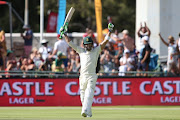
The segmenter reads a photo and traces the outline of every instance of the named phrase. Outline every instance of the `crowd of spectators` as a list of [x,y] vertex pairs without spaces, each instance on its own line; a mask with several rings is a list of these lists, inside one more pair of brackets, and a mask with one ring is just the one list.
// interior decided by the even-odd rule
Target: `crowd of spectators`
[[[81,68],[80,63],[80,58],[74,50],[70,48],[64,39],[59,39],[59,35],[57,35],[57,42],[55,42],[52,49],[48,44],[48,40],[44,38],[41,42],[41,48],[32,48],[33,33],[29,26],[24,26],[25,34],[21,34],[21,36],[24,40],[24,46],[25,52],[21,57],[15,58],[13,51],[6,49],[5,32],[2,30],[0,30],[0,71],[5,71],[7,77],[9,78],[8,71],[18,71],[18,70],[23,72],[23,76],[26,77],[26,72],[31,71],[52,71],[52,73],[61,73],[69,75],[70,74],[79,74],[80,68]],[[147,76],[148,74],[139,71],[149,71],[150,56],[153,50],[149,43],[151,32],[145,22],[145,26],[140,25],[140,27],[137,33],[139,37],[138,42],[139,40],[140,49],[136,49],[135,41],[129,34],[129,30],[124,30],[119,33],[117,29],[111,36],[109,42],[105,48],[100,54],[98,62],[97,71],[99,75],[112,75],[121,76],[132,75],[131,70],[135,72],[137,76]],[[168,47],[167,72],[172,75],[179,75],[180,67],[180,53],[179,55],[180,47],[180,33],[179,38],[176,43],[172,36],[168,36],[168,41],[167,43],[159,33],[160,38],[164,44]],[[94,47],[98,46],[98,42],[92,30],[91,29],[87,29],[85,34],[81,38],[88,36],[92,37],[94,43]],[[83,47],[83,43],[81,43],[80,46]],[[0,77],[2,77],[1,74],[0,72]]]

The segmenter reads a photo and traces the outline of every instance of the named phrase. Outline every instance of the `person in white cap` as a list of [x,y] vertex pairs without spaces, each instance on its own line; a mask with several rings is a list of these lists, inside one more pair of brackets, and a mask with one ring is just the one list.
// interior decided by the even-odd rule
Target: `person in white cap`
[[44,39],[41,41],[41,45],[43,46],[40,47],[38,52],[42,55],[43,60],[47,61],[45,60],[48,58],[49,54],[52,50],[52,48],[48,46],[48,40]]
[[129,36],[129,31],[128,30],[124,30],[122,31],[123,37],[119,39],[122,40],[123,43],[125,48],[126,49],[130,50],[130,53],[134,53],[135,47],[135,43],[134,39]]
[[135,62],[134,58],[130,57],[130,51],[127,49],[125,49],[124,52],[124,56],[120,58],[119,62],[120,62],[119,72],[119,76],[125,76],[126,75],[125,72],[130,71],[136,70],[135,69]]
[[[140,59],[140,61],[138,65],[137,71],[148,71],[149,69],[150,58],[150,54],[152,50],[152,49],[149,44],[148,41],[149,41],[149,37],[148,36],[144,36],[142,39],[145,46],[143,49],[141,56],[142,56]],[[147,74],[146,74],[142,74],[140,75],[147,76]],[[137,74],[138,76],[141,74]]]
[[48,68],[48,64],[51,64],[49,63],[50,61],[48,58],[50,54],[51,51],[52,53],[52,48],[48,46],[48,40],[44,39],[41,41],[41,45],[43,45],[39,48],[38,52],[41,54],[42,58],[43,59],[46,66],[45,66],[47,70]]

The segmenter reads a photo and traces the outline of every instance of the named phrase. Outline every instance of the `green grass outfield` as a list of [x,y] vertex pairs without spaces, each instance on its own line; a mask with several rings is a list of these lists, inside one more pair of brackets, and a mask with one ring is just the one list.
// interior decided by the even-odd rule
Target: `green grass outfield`
[[92,109],[93,113],[93,117],[91,118],[84,118],[80,115],[81,111],[81,107],[0,107],[0,120],[78,120],[82,119],[101,120],[180,120],[180,106],[111,106],[109,107],[93,107]]

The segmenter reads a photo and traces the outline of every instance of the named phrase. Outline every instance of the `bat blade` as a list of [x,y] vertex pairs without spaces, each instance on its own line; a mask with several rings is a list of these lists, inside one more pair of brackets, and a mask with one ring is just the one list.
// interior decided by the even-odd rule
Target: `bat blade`
[[66,23],[69,23],[73,14],[75,10],[73,7],[71,7],[68,13],[64,22],[64,26]]

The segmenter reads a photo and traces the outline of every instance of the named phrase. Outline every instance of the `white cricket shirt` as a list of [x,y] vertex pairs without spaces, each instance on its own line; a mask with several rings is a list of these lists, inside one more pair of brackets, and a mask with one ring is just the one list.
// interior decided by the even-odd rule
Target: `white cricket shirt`
[[86,51],[85,49],[80,47],[76,45],[71,41],[70,40],[69,45],[79,54],[80,58],[80,62],[81,66],[80,74],[83,75],[89,75],[96,74],[96,70],[97,62],[99,55],[101,51],[101,46],[99,46],[95,48],[94,48],[90,51]]

